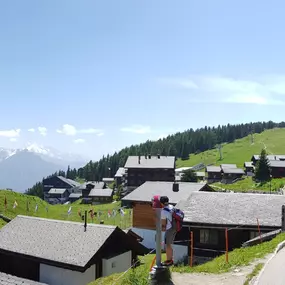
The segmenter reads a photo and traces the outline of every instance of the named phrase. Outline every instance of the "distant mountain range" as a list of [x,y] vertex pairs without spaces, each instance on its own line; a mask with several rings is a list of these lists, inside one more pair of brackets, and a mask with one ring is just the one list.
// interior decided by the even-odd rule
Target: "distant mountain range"
[[43,177],[47,176],[59,170],[66,170],[68,165],[72,168],[78,168],[84,166],[88,160],[80,156],[67,153],[62,153],[59,151],[50,147],[45,147],[34,144],[31,144],[26,147],[21,149],[14,149],[0,148],[0,189],[10,188],[16,191],[23,192],[28,188],[33,186],[37,181],[41,181]]

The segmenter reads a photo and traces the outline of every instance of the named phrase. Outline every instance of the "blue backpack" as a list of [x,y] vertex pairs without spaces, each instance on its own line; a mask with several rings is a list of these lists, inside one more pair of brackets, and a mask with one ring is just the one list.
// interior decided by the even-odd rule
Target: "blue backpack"
[[179,209],[174,207],[173,209],[165,208],[164,209],[172,214],[172,219],[171,224],[172,222],[172,228],[175,228],[176,232],[177,232],[181,231],[184,217],[184,212]]

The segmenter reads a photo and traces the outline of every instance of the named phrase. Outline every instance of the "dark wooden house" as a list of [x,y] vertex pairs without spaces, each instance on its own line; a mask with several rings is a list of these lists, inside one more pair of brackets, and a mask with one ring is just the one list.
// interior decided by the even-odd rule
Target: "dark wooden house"
[[86,285],[98,278],[127,270],[132,264],[132,260],[137,258],[137,256],[146,254],[149,251],[139,243],[132,237],[117,227],[111,226],[88,224],[86,230],[83,223],[70,222],[64,221],[46,219],[24,216],[18,216],[0,230],[0,271],[5,273],[32,280],[54,285]]
[[252,161],[248,162],[245,162],[244,165],[245,172],[248,176],[252,176],[254,172],[255,167],[254,166]]
[[192,192],[205,191],[214,191],[208,184],[202,183],[182,182],[178,183],[168,182],[145,182],[145,183],[123,198],[122,199],[122,206],[133,207],[132,217],[133,223],[132,231],[133,231],[144,238],[143,243],[146,247],[150,248],[154,248],[155,244],[155,214],[153,210],[151,201],[154,195],[164,196],[168,196],[169,200],[172,205],[176,205],[180,200],[186,199]]
[[285,161],[281,161],[273,160],[274,161],[269,161],[270,168],[271,170],[271,174],[272,178],[281,178],[285,177]]
[[125,169],[124,167],[120,167],[120,169],[119,167],[114,177],[115,181],[115,183],[116,187],[117,187],[122,184],[123,184],[124,181]]
[[93,188],[90,192],[88,196],[92,201],[92,202],[103,203],[111,203],[113,200],[113,189],[107,188],[103,189]]
[[43,180],[43,188],[44,198],[47,202],[49,197],[49,193],[50,189],[54,188],[59,189],[68,189],[69,192],[72,193],[72,189],[80,186],[80,183],[77,182],[73,180],[66,178],[62,176],[52,176],[54,177],[50,177]]
[[243,169],[239,168],[226,168],[222,169],[222,182],[225,183],[231,183],[235,181],[237,179],[239,179],[243,177],[245,173]]
[[[260,156],[261,155],[253,155],[251,159],[253,165],[255,166],[257,162],[258,160],[259,162]],[[279,160],[278,155],[267,155],[268,160],[273,160],[271,161],[275,160]],[[285,159],[285,156],[284,155],[280,155],[283,159],[283,156]]]
[[128,193],[135,189],[147,181],[166,181],[175,182],[175,156],[162,156],[158,155],[156,156],[146,155],[144,156],[129,156],[125,165],[126,173],[125,189],[123,190]]
[[221,167],[217,166],[207,166],[206,168],[207,178],[207,182],[210,183],[218,182],[222,180],[222,171]]
[[[261,233],[267,233],[281,228],[281,209],[285,202],[285,196],[281,195],[232,193],[222,193],[214,192],[210,193],[200,192],[193,192],[186,200],[180,201],[177,205],[185,214],[183,230],[180,234],[180,240],[188,239],[191,230],[193,232],[194,244],[194,254],[197,260],[203,260],[215,257],[225,252],[225,230],[228,229],[228,242],[229,250],[240,247],[245,242],[255,237],[259,234],[258,229],[258,222],[260,227]],[[184,249],[184,254],[181,253],[179,259],[176,255],[176,260],[181,259],[188,258],[190,254],[189,243],[180,244]]]
[[83,199],[84,198],[88,198],[90,193],[92,189],[102,189],[106,188],[106,184],[103,182],[89,181],[82,184],[79,189],[81,191]]

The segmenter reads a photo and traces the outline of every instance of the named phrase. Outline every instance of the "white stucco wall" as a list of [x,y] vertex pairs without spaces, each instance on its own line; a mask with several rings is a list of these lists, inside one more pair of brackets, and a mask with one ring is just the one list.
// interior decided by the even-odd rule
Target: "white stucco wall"
[[184,260],[185,256],[188,256],[188,246],[180,245],[175,245],[174,243],[173,248],[173,260],[174,264],[176,264],[182,262]]
[[109,259],[102,259],[102,275],[104,276],[108,276],[114,273],[118,273],[126,271],[127,269],[131,267],[132,257],[132,255],[131,250],[120,255],[113,257]]
[[[140,243],[142,244],[146,247],[150,249],[154,249],[156,246],[155,238],[156,232],[155,230],[150,230],[138,228],[132,228],[132,230],[143,238],[143,241]],[[164,241],[164,237],[165,233],[163,231],[162,233],[162,241]]]
[[40,264],[40,280],[38,281],[52,285],[86,285],[88,284],[96,278],[96,267],[97,266],[93,265],[84,272],[83,273],[79,272],[52,266],[51,266],[44,264]]

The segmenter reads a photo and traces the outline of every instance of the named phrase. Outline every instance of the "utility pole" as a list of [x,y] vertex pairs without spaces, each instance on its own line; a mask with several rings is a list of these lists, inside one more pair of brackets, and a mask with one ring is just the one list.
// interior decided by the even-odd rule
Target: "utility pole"
[[223,158],[222,153],[222,144],[219,144],[218,147],[219,154],[220,156],[220,160],[224,159]]
[[156,264],[152,269],[149,276],[149,280],[150,280],[149,284],[152,285],[168,285],[172,284],[171,280],[171,276],[169,268],[166,266],[162,266],[161,261],[161,250],[162,236],[161,215],[162,207],[160,201],[160,197],[158,196],[154,196],[152,200],[153,208],[155,209],[156,219]]

